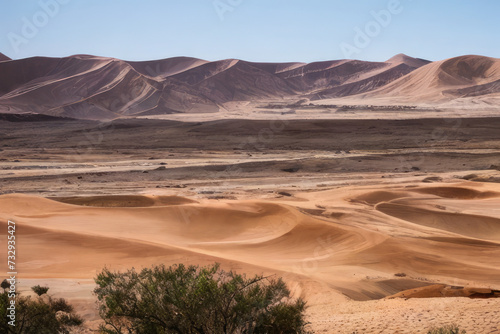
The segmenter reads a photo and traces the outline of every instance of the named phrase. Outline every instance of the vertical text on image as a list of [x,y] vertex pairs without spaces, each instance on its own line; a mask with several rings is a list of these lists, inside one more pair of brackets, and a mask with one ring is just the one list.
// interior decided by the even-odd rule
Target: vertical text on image
[[8,220],[7,229],[8,227],[7,236],[8,241],[7,244],[7,269],[8,267],[7,277],[9,277],[6,282],[10,285],[7,290],[9,302],[7,309],[7,317],[10,321],[7,323],[11,326],[15,326],[16,314],[16,277],[17,273],[16,268],[16,224],[14,221]]

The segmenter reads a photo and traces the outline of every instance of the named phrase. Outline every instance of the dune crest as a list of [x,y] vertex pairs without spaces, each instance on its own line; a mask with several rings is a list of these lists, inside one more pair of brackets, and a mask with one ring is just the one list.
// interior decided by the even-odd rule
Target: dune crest
[[430,61],[418,58],[414,58],[401,53],[401,54],[396,55],[386,61],[386,63],[399,64],[403,63],[409,66],[411,66],[417,68],[428,64],[432,62]]

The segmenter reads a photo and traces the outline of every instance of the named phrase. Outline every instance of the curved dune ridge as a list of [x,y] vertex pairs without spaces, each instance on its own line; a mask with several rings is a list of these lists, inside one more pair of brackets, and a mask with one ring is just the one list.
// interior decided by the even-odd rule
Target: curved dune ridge
[[[126,238],[165,245],[184,246],[202,244],[208,242],[230,242],[249,243],[276,238],[288,232],[296,226],[295,214],[287,208],[271,204],[250,204],[231,205],[227,204],[206,206],[193,204],[176,206],[128,207],[90,207],[70,205],[49,200],[20,195],[0,200],[1,207],[16,206],[29,207],[30,211],[17,214],[18,219],[34,226],[61,231],[65,230],[71,232],[96,234],[107,237],[116,238]],[[7,215],[8,210],[2,212]]]
[[474,189],[467,188],[461,187],[430,187],[426,188],[416,189],[415,192],[434,195],[439,197],[455,199],[462,199],[466,200],[475,199],[485,199],[489,198],[500,197],[500,192],[490,191],[482,191]]
[[461,236],[491,241],[500,241],[500,218],[458,212],[446,212],[446,206],[440,206],[438,201],[421,195],[430,195],[436,198],[449,199],[460,201],[485,199],[500,198],[500,192],[487,190],[483,191],[464,187],[452,187],[443,186],[439,187],[424,187],[402,191],[373,191],[356,196],[352,201],[363,203],[374,206],[377,211],[410,223],[432,228],[457,234]]
[[146,207],[157,206],[176,205],[189,204],[198,202],[183,197],[175,196],[148,196],[126,195],[120,196],[100,196],[78,197],[71,197],[49,198],[51,199],[63,203],[83,206],[98,207]]
[[461,287],[456,287],[440,284],[406,290],[386,298],[392,299],[395,298],[431,298],[454,297],[485,298],[496,298],[500,297],[500,291],[488,289]]
[[[5,226],[7,218],[16,221],[19,246],[23,251],[19,259],[19,268],[25,277],[42,278],[91,278],[105,265],[119,269],[157,264],[220,262],[225,266],[252,273],[278,273],[303,288],[314,282],[322,287],[320,291],[341,293],[358,301],[390,296],[400,291],[419,287],[433,282],[454,285],[458,282],[471,282],[478,287],[499,289],[500,285],[500,220],[486,211],[481,215],[449,211],[432,207],[429,203],[462,203],[469,201],[487,201],[485,208],[495,208],[500,199],[492,197],[496,188],[482,189],[459,186],[367,190],[353,188],[354,199],[343,198],[345,190],[333,190],[316,194],[310,193],[294,205],[307,207],[315,202],[341,210],[343,215],[312,216],[286,203],[259,201],[196,201],[174,196],[101,196],[78,198],[60,198],[56,201],[28,195],[0,195],[0,222]],[[394,275],[402,271],[407,276],[398,280]]]
[[385,202],[400,198],[411,196],[411,192],[403,192],[381,191],[375,191],[373,192],[369,192],[358,196],[353,199],[354,201],[358,201],[362,203],[366,203],[370,205],[374,205],[383,202]]
[[485,216],[461,214],[442,212],[435,210],[430,210],[418,208],[409,205],[393,203],[381,203],[376,206],[377,210],[385,214],[417,224],[454,233],[467,237],[475,238],[494,241],[500,241],[500,219]]
[[440,187],[424,187],[411,189],[411,188],[387,191],[389,190],[379,190],[363,193],[352,198],[353,201],[370,204],[373,205],[384,202],[389,202],[398,199],[409,197],[418,197],[422,194],[432,195],[441,198],[463,200],[484,199],[500,197],[500,192],[488,190],[480,190],[464,187],[438,186]]

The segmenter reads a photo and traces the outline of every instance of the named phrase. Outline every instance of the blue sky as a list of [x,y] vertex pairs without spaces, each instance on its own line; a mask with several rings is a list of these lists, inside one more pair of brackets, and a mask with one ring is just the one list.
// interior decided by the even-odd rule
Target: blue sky
[[398,53],[433,60],[438,60],[466,54],[477,54],[500,58],[499,26],[500,1],[444,0],[303,0],[77,0],[3,0],[0,15],[0,51],[15,59],[33,56],[67,56],[75,54],[92,54],[130,60],[148,60],[179,56],[190,56],[211,60],[235,58],[253,61],[300,61],[307,62],[347,58],[378,61],[383,61]]

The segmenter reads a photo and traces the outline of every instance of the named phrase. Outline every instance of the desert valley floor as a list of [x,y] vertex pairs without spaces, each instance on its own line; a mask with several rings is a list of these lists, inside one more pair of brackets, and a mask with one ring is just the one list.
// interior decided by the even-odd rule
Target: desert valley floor
[[456,323],[468,333],[500,333],[500,290],[500,117],[453,118],[451,112],[442,114],[429,113],[403,119],[391,112],[383,117],[344,117],[340,119],[306,119],[277,117],[273,119],[193,119],[189,120],[133,118],[104,123],[35,115],[0,114],[0,210],[1,234],[4,239],[8,218],[18,223],[19,282],[23,291],[36,284],[49,285],[54,295],[68,298],[91,327],[97,325],[93,277],[105,266],[117,270],[163,263],[209,264],[214,262],[247,275],[259,274],[283,276],[295,295],[307,299],[310,328],[319,333],[425,333],[430,327]]

